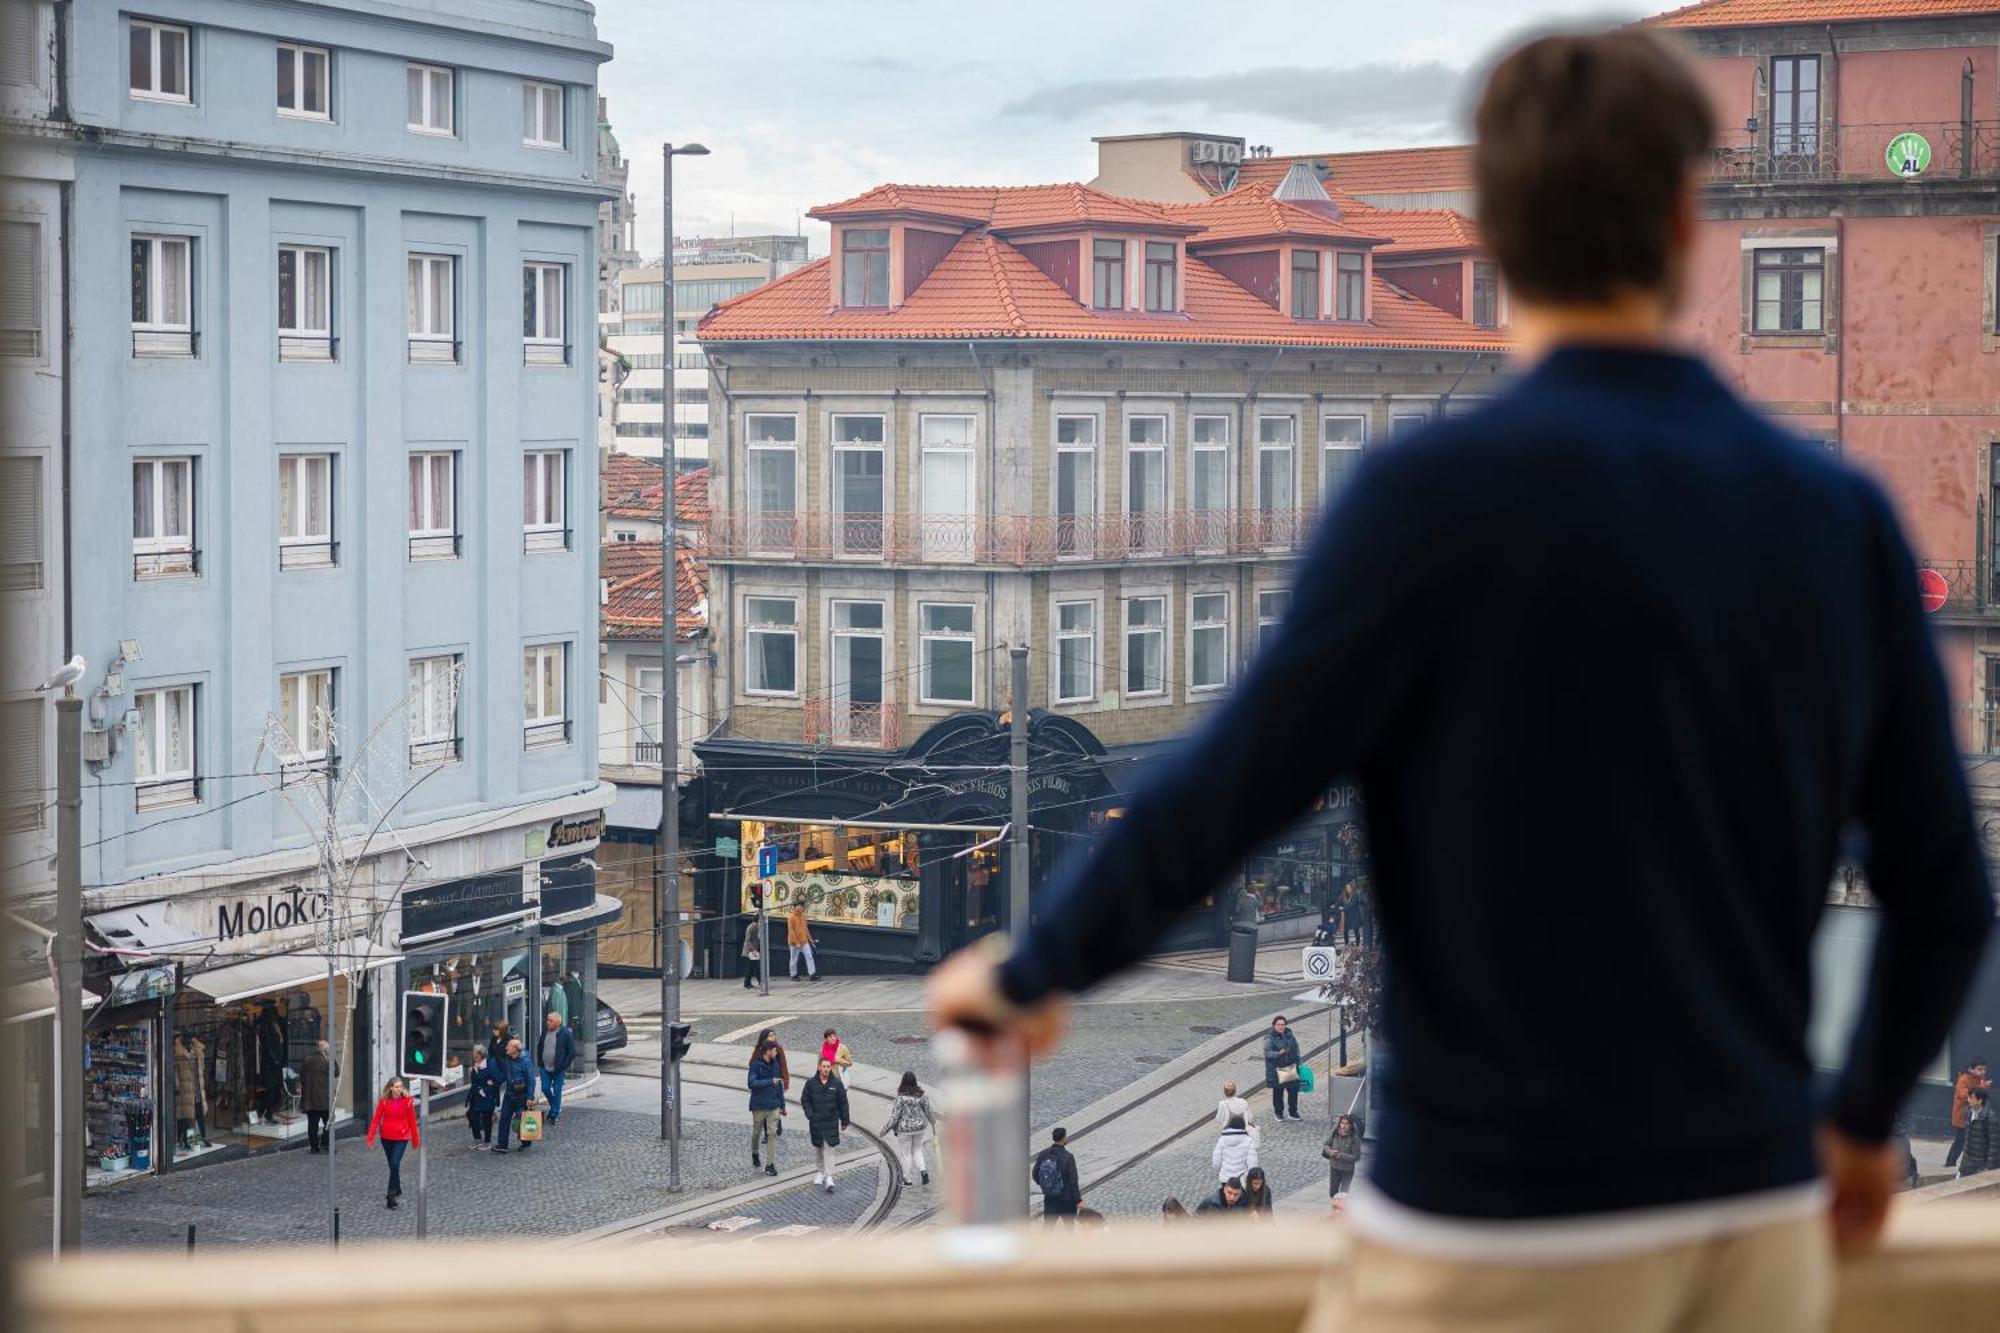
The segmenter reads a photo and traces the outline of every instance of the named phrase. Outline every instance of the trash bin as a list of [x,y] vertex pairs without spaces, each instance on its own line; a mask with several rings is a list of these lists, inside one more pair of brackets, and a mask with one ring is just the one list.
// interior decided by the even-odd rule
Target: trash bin
[[1227,978],[1231,982],[1249,983],[1255,981],[1255,966],[1258,938],[1255,926],[1233,926],[1230,933]]

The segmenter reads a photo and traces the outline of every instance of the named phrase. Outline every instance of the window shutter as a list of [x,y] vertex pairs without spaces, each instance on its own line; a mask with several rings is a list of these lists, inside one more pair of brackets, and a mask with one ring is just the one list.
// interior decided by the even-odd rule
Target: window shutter
[[39,6],[31,3],[19,3],[15,0],[0,0],[0,83],[31,87],[39,86],[41,64],[46,55],[41,30]]
[[42,460],[38,457],[0,457],[0,590],[31,590],[43,587],[44,541],[42,514]]
[[41,355],[42,296],[41,229],[39,222],[11,221],[0,222],[0,356],[37,357]]
[[0,813],[0,826],[12,830],[43,827],[45,809],[53,795],[45,790],[45,703],[39,698],[13,701],[5,703],[4,744],[0,744]]

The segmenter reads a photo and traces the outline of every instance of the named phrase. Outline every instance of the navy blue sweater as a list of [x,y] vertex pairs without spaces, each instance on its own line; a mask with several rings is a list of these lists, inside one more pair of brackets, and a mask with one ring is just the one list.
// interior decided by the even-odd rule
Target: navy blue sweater
[[[1879,1141],[1923,1064],[1938,1051],[1994,919],[1938,669],[1918,601],[1914,562],[1877,487],[1750,413],[1699,361],[1665,353],[1580,347],[1555,352],[1492,406],[1373,453],[1325,523],[1298,575],[1289,619],[1228,702],[1058,885],[1001,981],[1018,1002],[1085,986],[1141,956],[1167,925],[1340,776],[1360,781],[1372,836],[1380,925],[1389,949],[1377,1186],[1405,1204],[1444,1215],[1497,1218],[1557,1216],[1703,1200],[1805,1181],[1816,1173],[1809,1130],[1823,1113],[1856,1136]],[[1870,994],[1830,1108],[1810,1104],[1808,1059],[1809,949],[1844,830],[1865,829],[1868,875],[1883,912]]]

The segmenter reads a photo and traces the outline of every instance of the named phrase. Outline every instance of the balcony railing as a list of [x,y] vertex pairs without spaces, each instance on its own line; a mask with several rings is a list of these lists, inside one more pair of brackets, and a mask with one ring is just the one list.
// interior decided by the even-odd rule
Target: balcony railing
[[1724,183],[1779,183],[1905,179],[1920,182],[1954,179],[1989,180],[2000,178],[2000,121],[1953,120],[1940,122],[1863,123],[1821,128],[1768,127],[1727,131],[1719,136],[1711,155],[1710,180]]
[[633,763],[642,766],[656,766],[662,763],[663,746],[659,740],[640,740],[633,744]]
[[905,514],[857,516],[819,513],[777,513],[714,516],[707,532],[707,555],[720,558],[774,558],[882,560],[1024,565],[1297,551],[1309,540],[1320,511],[1289,508],[1163,512],[1158,514],[935,516]]
[[1930,609],[1932,615],[1960,616],[1989,615],[2000,618],[2000,578],[1988,578],[1983,586],[1978,563],[1970,560],[1950,561],[1922,560],[1919,564],[1920,591],[1934,599],[1941,592],[1944,600]]
[[861,702],[846,696],[815,696],[805,699],[803,739],[811,745],[879,749],[894,749],[900,746],[899,714],[893,705],[880,702]]

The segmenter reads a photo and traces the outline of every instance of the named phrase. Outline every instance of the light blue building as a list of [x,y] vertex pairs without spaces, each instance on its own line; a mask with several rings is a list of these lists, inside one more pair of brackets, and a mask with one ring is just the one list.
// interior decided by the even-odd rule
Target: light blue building
[[[501,1019],[526,1036],[552,1007],[574,1028],[583,1072],[595,1066],[595,928],[604,918],[589,859],[611,791],[597,782],[595,275],[596,69],[610,55],[583,0],[107,0],[43,13],[68,25],[54,96],[74,171],[67,211],[69,512],[68,644],[86,657],[84,880],[93,942],[125,951],[94,962],[86,1117],[94,1177],[304,1136],[293,1073],[329,1027],[347,1050],[344,1108],[393,1070],[397,991],[432,984],[452,996],[451,1051],[460,1058]],[[355,773],[340,811],[354,848],[386,809],[385,823],[333,903],[319,896],[311,798]],[[342,975],[328,987],[324,944],[331,938]]]

